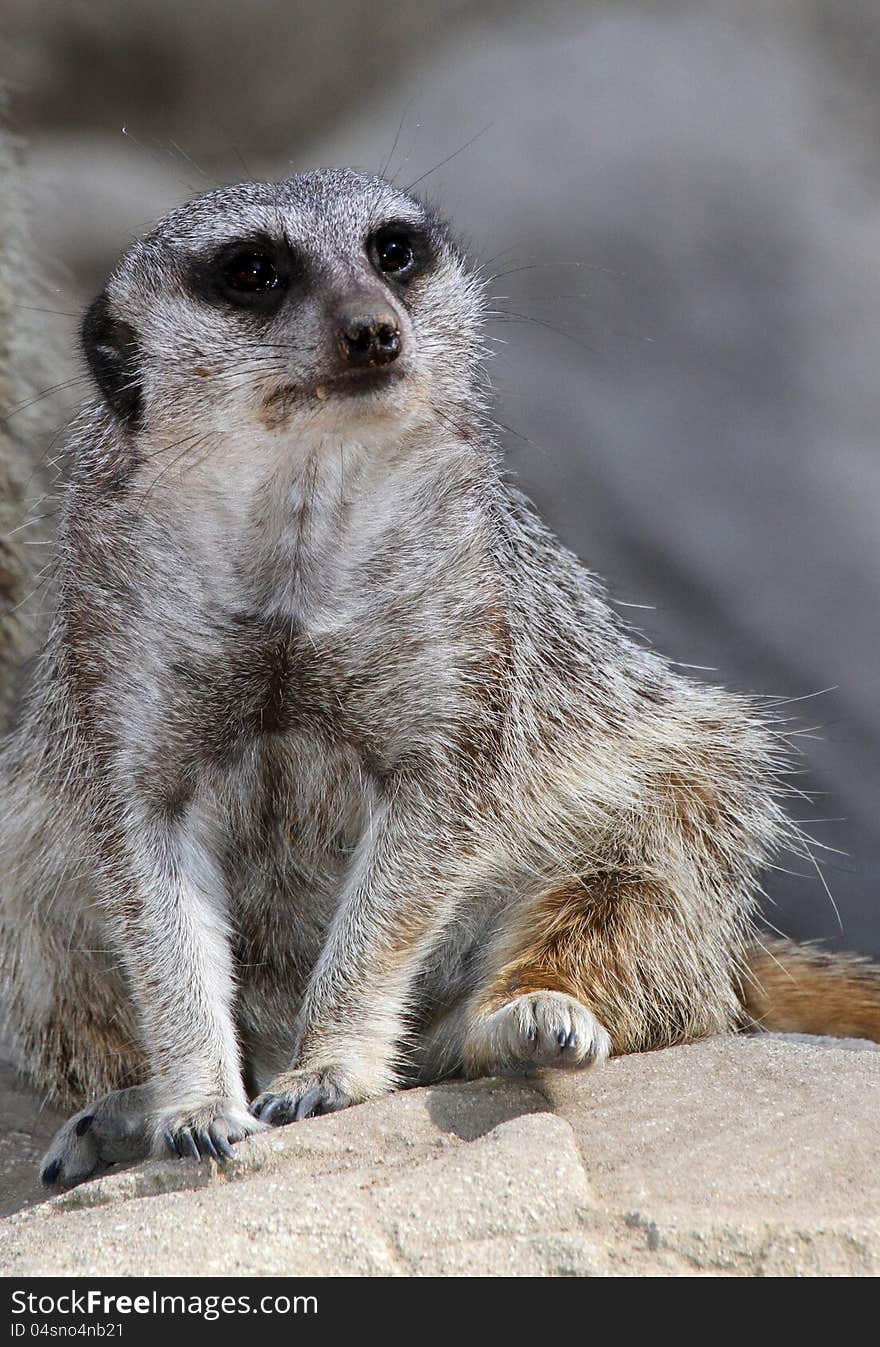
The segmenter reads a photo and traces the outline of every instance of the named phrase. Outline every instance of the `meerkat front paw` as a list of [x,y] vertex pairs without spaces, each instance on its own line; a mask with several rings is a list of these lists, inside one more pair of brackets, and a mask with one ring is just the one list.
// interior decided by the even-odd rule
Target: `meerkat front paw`
[[212,1158],[220,1164],[234,1157],[233,1144],[264,1128],[261,1122],[236,1100],[220,1098],[208,1100],[192,1108],[162,1110],[154,1119],[154,1146],[157,1153],[169,1152],[179,1157],[199,1160]]
[[605,1060],[611,1052],[611,1041],[607,1032],[587,1008],[574,998],[562,992],[541,992],[521,995],[475,1023],[470,1031],[465,1046],[466,1071],[470,1076],[515,1073],[548,1067],[581,1068]]
[[274,1079],[269,1087],[252,1102],[251,1111],[259,1120],[272,1126],[278,1126],[340,1110],[361,1101],[365,1096],[356,1090],[340,1069],[329,1068],[322,1070],[294,1070],[283,1073]]
[[145,1159],[151,1152],[154,1120],[151,1113],[152,1093],[150,1086],[142,1085],[110,1093],[74,1115],[57,1132],[40,1165],[41,1180],[46,1186],[72,1187],[105,1170],[111,1165]]

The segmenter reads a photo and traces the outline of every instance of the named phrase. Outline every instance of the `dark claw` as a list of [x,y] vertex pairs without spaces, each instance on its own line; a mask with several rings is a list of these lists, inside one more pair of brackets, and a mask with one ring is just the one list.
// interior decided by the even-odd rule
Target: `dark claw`
[[571,1030],[567,1037],[566,1046],[568,1048],[576,1047],[578,1040],[577,1031]]
[[530,1041],[534,1042],[537,1038],[537,1026],[533,1024],[529,1028],[527,1032],[528,1037]]
[[310,1089],[297,1101],[294,1094],[287,1093],[263,1096],[251,1105],[251,1112],[262,1121],[272,1126],[281,1126],[315,1116],[319,1116],[347,1107],[351,1102],[350,1096],[333,1084],[325,1082]]
[[271,1125],[275,1116],[283,1111],[284,1107],[282,1096],[270,1096],[264,1105],[260,1115],[263,1120]]
[[187,1128],[182,1128],[173,1138],[173,1147],[180,1158],[193,1158],[200,1161],[202,1157],[196,1141],[191,1131]]
[[320,1106],[324,1099],[324,1090],[320,1087],[314,1087],[306,1093],[297,1105],[294,1117],[295,1122],[312,1116],[316,1116],[321,1111]]
[[235,1152],[228,1139],[214,1129],[211,1129],[211,1136],[215,1149],[215,1153],[219,1152],[218,1158],[222,1164],[223,1159],[235,1159]]
[[82,1137],[90,1127],[94,1120],[94,1115],[88,1115],[80,1119],[75,1128],[75,1133],[77,1137]]
[[59,1179],[62,1169],[62,1165],[60,1160],[55,1160],[46,1166],[42,1172],[41,1179],[44,1185],[49,1186],[55,1185]]
[[163,1140],[168,1151],[173,1155],[177,1155],[179,1154],[173,1133],[169,1130],[165,1130],[163,1133]]
[[196,1132],[196,1142],[202,1157],[206,1158],[210,1156],[220,1164],[220,1156],[215,1147],[210,1132],[206,1129],[202,1129]]
[[557,1035],[557,1042],[562,1051],[566,1048],[568,1040],[568,1032],[561,1028]]

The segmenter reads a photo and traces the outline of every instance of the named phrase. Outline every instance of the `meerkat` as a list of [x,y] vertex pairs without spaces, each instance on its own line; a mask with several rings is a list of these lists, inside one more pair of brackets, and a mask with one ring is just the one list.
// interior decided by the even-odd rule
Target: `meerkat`
[[282,182],[217,189],[177,209],[125,255],[84,320],[81,343],[99,395],[75,423],[58,545],[53,622],[20,725],[4,749],[0,835],[0,954],[7,1015],[23,1067],[42,1090],[77,1110],[52,1142],[41,1171],[46,1184],[74,1184],[112,1163],[166,1153],[223,1160],[247,1134],[368,1100],[405,1084],[551,1067],[585,1068],[609,1057],[748,1027],[818,1025],[817,996],[829,987],[837,1031],[880,1037],[880,980],[876,968],[779,945],[752,953],[759,872],[782,844],[800,845],[781,805],[786,744],[756,703],[680,675],[621,625],[596,582],[505,479],[487,410],[484,285],[436,214],[391,184],[349,171],[317,171]]

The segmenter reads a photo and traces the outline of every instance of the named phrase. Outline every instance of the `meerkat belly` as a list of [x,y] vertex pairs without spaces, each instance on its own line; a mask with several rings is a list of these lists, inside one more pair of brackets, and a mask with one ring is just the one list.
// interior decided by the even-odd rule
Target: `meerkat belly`
[[363,770],[354,751],[303,733],[276,738],[263,746],[257,773],[247,770],[248,783],[234,782],[226,803],[224,866],[230,898],[230,918],[239,989],[239,1017],[243,1038],[254,1047],[261,1059],[289,1056],[302,997],[343,890],[353,853],[369,823],[369,791],[365,792]]

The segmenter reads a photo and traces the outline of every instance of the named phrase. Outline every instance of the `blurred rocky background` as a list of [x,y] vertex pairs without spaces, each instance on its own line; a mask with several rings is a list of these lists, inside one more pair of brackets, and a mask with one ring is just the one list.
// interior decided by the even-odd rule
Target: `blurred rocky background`
[[[12,125],[29,144],[33,246],[42,271],[38,307],[46,342],[67,350],[56,379],[76,378],[76,314],[129,240],[174,202],[217,183],[348,162],[414,184],[454,218],[473,255],[485,263],[496,299],[494,381],[511,467],[564,538],[606,581],[623,614],[673,658],[731,686],[793,700],[785,710],[805,731],[798,814],[823,844],[821,873],[773,874],[768,919],[788,933],[880,952],[880,452],[880,9],[875,0],[542,0],[433,0],[414,4],[333,0],[187,0],[0,0],[0,77],[10,88]],[[48,397],[60,429],[84,390],[78,381]]]

